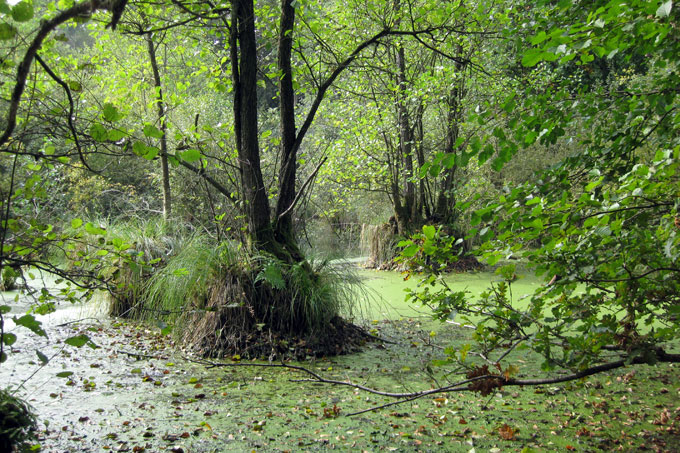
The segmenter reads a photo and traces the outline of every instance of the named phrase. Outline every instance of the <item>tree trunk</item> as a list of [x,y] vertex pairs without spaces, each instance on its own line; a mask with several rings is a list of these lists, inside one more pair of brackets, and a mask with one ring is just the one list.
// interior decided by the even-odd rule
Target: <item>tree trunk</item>
[[[460,123],[463,115],[462,100],[464,96],[464,76],[465,66],[460,58],[455,65],[458,79],[452,88],[447,97],[446,139],[444,152],[448,154],[454,154],[459,151],[456,146],[460,133]],[[457,165],[451,167],[443,170],[443,179],[438,195],[434,214],[434,218],[438,223],[451,224],[455,222],[455,211],[454,207],[456,202],[454,184]],[[462,46],[458,46],[458,55],[462,57]]]
[[294,0],[281,0],[281,13],[277,60],[278,68],[281,73],[279,80],[279,102],[281,145],[281,167],[279,173],[279,191],[275,217],[275,235],[277,240],[289,248],[296,258],[301,259],[293,228],[293,210],[289,208],[294,204],[296,193],[296,176],[297,156],[295,114],[295,105],[291,61],[291,56],[295,18]]
[[416,216],[415,195],[415,186],[412,179],[414,174],[413,167],[413,137],[407,103],[408,95],[407,91],[406,70],[406,65],[403,45],[399,44],[397,50],[397,65],[398,71],[397,76],[398,88],[397,97],[398,119],[400,139],[400,146],[401,156],[404,167],[403,181],[404,185],[404,213],[409,217],[409,224],[413,221]]
[[171,193],[169,172],[167,150],[167,128],[166,107],[164,101],[161,81],[152,34],[147,32],[146,37],[148,53],[152,69],[154,80],[154,85],[156,92],[156,100],[158,111],[158,119],[162,135],[160,138],[160,151],[162,182],[163,201],[162,205],[163,217],[166,221],[171,214]]
[[275,249],[273,230],[271,226],[268,196],[261,172],[258,133],[257,94],[257,53],[255,33],[255,21],[253,0],[232,0],[232,24],[230,38],[232,65],[232,78],[234,91],[234,123],[242,187],[248,226],[248,234],[251,248],[267,250]]

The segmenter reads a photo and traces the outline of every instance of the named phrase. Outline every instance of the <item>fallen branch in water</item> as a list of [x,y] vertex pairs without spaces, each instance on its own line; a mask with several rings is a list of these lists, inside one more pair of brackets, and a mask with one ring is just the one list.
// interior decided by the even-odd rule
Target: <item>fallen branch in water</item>
[[[541,379],[519,379],[509,378],[501,374],[486,374],[479,376],[470,377],[452,384],[435,388],[413,392],[387,392],[351,382],[325,378],[319,374],[305,367],[280,363],[233,362],[233,363],[216,362],[203,359],[199,360],[191,359],[186,360],[205,365],[210,368],[221,367],[251,367],[282,368],[304,373],[312,378],[291,380],[291,382],[306,382],[345,386],[369,393],[386,397],[397,398],[398,400],[345,415],[350,416],[357,415],[412,401],[423,397],[435,394],[468,391],[479,391],[484,388],[489,389],[511,386],[541,386],[572,381],[604,372],[631,365],[648,363],[643,357],[637,357],[630,360],[624,359],[593,366],[578,372],[558,377]],[[680,354],[670,354],[661,349],[656,349],[655,353],[658,362],[673,363],[680,363]]]

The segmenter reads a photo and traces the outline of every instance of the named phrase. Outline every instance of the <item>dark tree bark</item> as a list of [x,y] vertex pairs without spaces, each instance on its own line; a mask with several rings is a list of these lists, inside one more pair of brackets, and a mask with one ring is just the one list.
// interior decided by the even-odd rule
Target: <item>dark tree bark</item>
[[260,155],[258,133],[257,94],[257,54],[253,0],[232,0],[232,22],[230,39],[232,62],[232,77],[234,89],[234,116],[236,140],[244,199],[248,223],[248,231],[252,248],[271,251],[275,248],[273,230],[271,226],[268,195],[263,179],[260,164]]
[[400,158],[403,169],[402,175],[404,191],[403,204],[395,205],[395,214],[400,235],[409,231],[421,221],[416,196],[416,186],[413,180],[414,172],[413,157],[413,131],[408,106],[408,98],[405,54],[403,46],[399,42],[396,53],[397,79],[397,103],[396,101],[399,132],[399,144]]
[[[455,67],[458,79],[448,94],[447,99],[446,137],[444,153],[453,154],[458,153],[456,146],[460,133],[460,126],[463,116],[463,109],[462,100],[465,95],[465,81],[464,74],[466,67],[464,63],[460,60],[455,62]],[[456,202],[454,185],[457,168],[455,165],[450,168],[443,170],[443,176],[434,211],[434,220],[441,223],[450,224],[456,222],[454,208]],[[458,45],[458,55],[462,57],[462,47]]]
[[281,167],[279,173],[279,194],[276,207],[275,226],[275,236],[278,241],[288,245],[291,250],[296,255],[300,255],[297,248],[293,225],[293,212],[291,208],[296,198],[296,177],[297,155],[295,113],[295,103],[291,62],[291,57],[295,19],[295,10],[293,6],[293,0],[281,0],[281,13],[278,43],[278,67],[281,72],[279,79],[279,103],[281,146]]

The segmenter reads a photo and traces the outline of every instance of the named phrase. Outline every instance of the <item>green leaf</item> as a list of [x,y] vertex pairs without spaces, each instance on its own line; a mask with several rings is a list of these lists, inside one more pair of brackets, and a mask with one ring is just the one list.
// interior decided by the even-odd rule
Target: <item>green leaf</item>
[[90,134],[94,140],[100,142],[104,142],[108,140],[108,132],[101,124],[95,123],[90,128]]
[[456,164],[457,154],[455,153],[447,153],[442,160],[441,164],[446,168],[449,169],[453,168]]
[[112,129],[108,131],[108,140],[113,142],[117,142],[124,138],[127,134],[123,131],[118,129]]
[[547,39],[547,35],[544,31],[540,31],[536,36],[532,37],[530,41],[532,45],[537,45],[546,40]]
[[670,0],[666,2],[665,2],[660,5],[656,11],[656,16],[660,18],[664,18],[669,16],[671,12],[673,2]]
[[89,341],[89,337],[84,334],[82,334],[77,336],[71,337],[65,340],[65,343],[71,346],[77,347],[79,348],[85,345]]
[[435,236],[436,230],[436,228],[432,225],[424,225],[422,228],[423,232],[425,236],[428,240],[433,240]]
[[133,153],[139,156],[143,156],[146,155],[148,149],[147,145],[142,142],[134,142],[132,147]]
[[155,138],[159,139],[163,137],[163,132],[155,126],[150,124],[146,124],[143,129],[143,131],[144,135],[151,138]]
[[505,160],[499,157],[498,157],[492,161],[491,166],[494,171],[501,171],[505,163]]
[[270,263],[265,266],[258,276],[256,280],[263,280],[270,284],[273,288],[281,290],[286,287],[286,283],[282,273],[279,265],[275,263]]
[[195,149],[188,149],[180,155],[181,159],[189,163],[197,161],[201,158],[201,154],[199,150]]
[[106,231],[104,229],[97,227],[93,224],[89,222],[85,224],[85,229],[88,234],[95,235],[99,235],[103,236],[106,235]]
[[83,223],[82,219],[78,218],[74,218],[71,222],[71,226],[73,229],[77,229],[81,227]]
[[70,90],[75,92],[79,92],[82,91],[82,85],[77,81],[68,81],[68,85]]
[[17,336],[15,334],[11,333],[4,333],[2,337],[2,341],[5,345],[9,346],[13,345],[16,341],[17,340]]
[[48,358],[45,354],[38,350],[36,350],[36,353],[41,363],[42,364],[44,365],[48,363],[49,359]]
[[0,23],[0,40],[8,40],[12,39],[16,36],[17,32],[17,29],[13,26],[9,24],[5,23]]
[[148,146],[150,147],[146,147],[146,152],[142,157],[147,160],[152,160],[159,154],[160,150],[159,148],[152,146]]
[[30,314],[26,314],[18,318],[15,317],[13,320],[16,325],[20,325],[30,330],[34,333],[40,336],[47,337],[46,332],[42,328],[40,321],[36,320],[34,316]]
[[538,230],[542,230],[544,227],[544,225],[541,219],[536,218],[530,223],[531,227]]
[[116,121],[121,118],[119,117],[121,116],[118,111],[116,107],[111,103],[105,103],[103,109],[103,116],[106,121],[112,122]]
[[80,335],[74,336],[67,339],[65,341],[66,344],[79,348],[85,345],[94,349],[99,347],[85,334]]
[[412,244],[402,250],[401,255],[408,258],[415,256],[419,249],[418,245],[414,244]]
[[34,10],[33,5],[25,1],[21,1],[15,5],[12,9],[12,17],[15,21],[20,22],[24,22],[28,21],[33,18],[34,14]]
[[480,164],[484,163],[493,155],[495,151],[492,145],[491,144],[487,144],[479,155],[478,160]]
[[544,52],[540,49],[531,49],[525,53],[522,59],[522,65],[526,67],[532,67],[542,61],[544,56]]
[[64,371],[56,374],[57,377],[63,378],[67,378],[73,375],[74,373],[70,371]]
[[479,153],[481,149],[482,144],[480,139],[478,136],[474,136],[471,140],[470,145],[470,147],[475,154]]

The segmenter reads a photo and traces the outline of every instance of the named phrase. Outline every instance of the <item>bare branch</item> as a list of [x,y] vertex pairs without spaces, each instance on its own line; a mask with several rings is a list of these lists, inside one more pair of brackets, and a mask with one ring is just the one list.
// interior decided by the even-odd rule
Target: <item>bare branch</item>
[[279,219],[287,215],[291,211],[292,211],[304,193],[307,187],[315,177],[320,169],[327,160],[329,158],[324,157],[319,163],[316,167],[312,173],[303,184],[290,206],[282,213],[278,217]]
[[81,162],[87,170],[94,173],[98,173],[89,166],[85,159],[78,139],[77,132],[73,123],[74,107],[74,103],[70,88],[66,82],[56,75],[40,56],[36,54],[35,59],[54,81],[62,87],[66,93],[69,103],[68,126],[72,134],[75,146],[77,150]]

